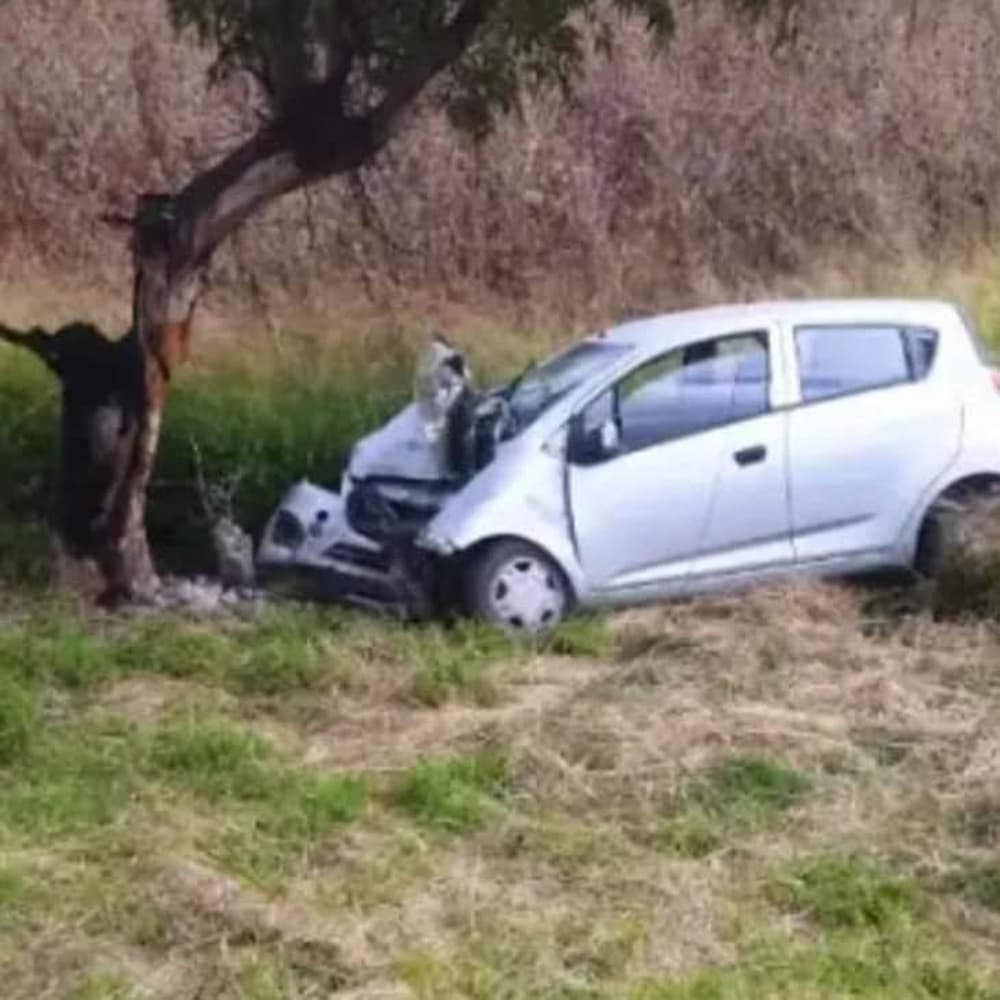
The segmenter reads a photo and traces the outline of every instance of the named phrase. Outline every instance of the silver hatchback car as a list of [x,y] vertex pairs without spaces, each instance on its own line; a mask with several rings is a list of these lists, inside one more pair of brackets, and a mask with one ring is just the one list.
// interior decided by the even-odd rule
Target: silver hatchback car
[[537,633],[554,627],[572,608],[630,604],[795,575],[841,575],[893,568],[929,568],[939,544],[938,512],[952,497],[1000,483],[1000,383],[983,346],[958,307],[945,302],[844,300],[764,303],[681,312],[627,324],[583,340],[491,392],[474,391],[463,356],[438,339],[421,362],[415,403],[354,447],[338,494],[303,481],[289,491],[267,527],[257,553],[261,569],[309,569],[331,597],[425,614],[456,606],[510,630]]

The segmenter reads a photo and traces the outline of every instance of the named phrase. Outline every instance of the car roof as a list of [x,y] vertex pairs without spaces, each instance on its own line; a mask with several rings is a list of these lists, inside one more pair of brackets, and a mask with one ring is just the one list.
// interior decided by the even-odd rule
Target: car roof
[[924,299],[854,299],[790,300],[724,305],[669,313],[654,317],[632,321],[607,330],[600,336],[609,342],[651,348],[669,348],[673,343],[681,344],[699,336],[753,331],[777,322],[793,325],[890,324],[939,327],[954,321],[960,313],[956,305],[947,301]]

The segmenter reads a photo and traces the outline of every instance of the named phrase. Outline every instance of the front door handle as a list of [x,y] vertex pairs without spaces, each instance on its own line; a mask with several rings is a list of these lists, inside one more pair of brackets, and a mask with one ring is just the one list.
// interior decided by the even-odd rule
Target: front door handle
[[767,448],[763,445],[752,446],[738,451],[734,454],[734,460],[739,466],[744,467],[753,464],[757,464],[764,461],[767,455]]

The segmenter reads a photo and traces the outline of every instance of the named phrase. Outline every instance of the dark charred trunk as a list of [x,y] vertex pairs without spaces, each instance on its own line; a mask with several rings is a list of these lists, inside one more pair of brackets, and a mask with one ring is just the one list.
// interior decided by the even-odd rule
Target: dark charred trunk
[[140,511],[135,508],[145,502],[134,475],[142,429],[148,418],[142,353],[133,332],[118,341],[109,340],[90,327],[74,326],[55,334],[53,366],[62,384],[62,427],[59,483],[55,521],[58,543],[58,568],[62,584],[111,604],[153,590],[155,575]]
[[89,324],[72,324],[50,335],[38,330],[21,333],[0,327],[2,338],[34,351],[58,377],[62,392],[61,446],[57,501],[54,516],[57,539],[57,568],[61,583],[88,598],[110,605],[148,596],[156,589],[157,579],[145,528],[146,498],[156,456],[166,396],[173,373],[187,353],[190,324],[199,289],[199,274],[176,252],[175,227],[169,198],[143,197],[134,226],[133,324],[123,338],[111,339]]

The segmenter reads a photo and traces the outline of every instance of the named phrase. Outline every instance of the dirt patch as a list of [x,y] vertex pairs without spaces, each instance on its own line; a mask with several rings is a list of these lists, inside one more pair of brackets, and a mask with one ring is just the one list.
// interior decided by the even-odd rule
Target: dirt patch
[[97,704],[99,708],[122,716],[131,722],[147,724],[167,715],[179,705],[191,702],[203,693],[214,702],[218,702],[220,695],[218,689],[204,689],[192,682],[162,676],[140,675],[125,679],[113,685]]

